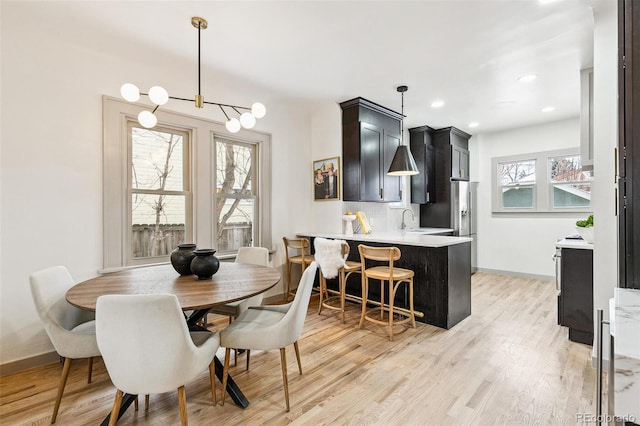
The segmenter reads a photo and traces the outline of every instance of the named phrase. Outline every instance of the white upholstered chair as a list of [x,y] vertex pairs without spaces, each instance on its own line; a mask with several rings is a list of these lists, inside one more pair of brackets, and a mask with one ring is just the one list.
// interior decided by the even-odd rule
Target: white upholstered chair
[[187,425],[187,414],[185,384],[195,380],[208,366],[210,378],[213,404],[217,404],[215,388],[214,359],[215,353],[219,346],[219,334],[206,332],[189,332],[183,314],[176,296],[171,294],[150,294],[146,295],[106,295],[98,298],[96,308],[96,332],[97,340],[106,368],[117,390],[109,425],[115,425],[124,393],[135,395],[170,392],[177,388],[182,424]]
[[[209,312],[229,316],[230,321],[249,308],[249,306],[258,306],[262,304],[263,297],[263,293],[244,300],[227,304],[217,307],[213,307]],[[250,264],[264,266],[268,266],[268,259],[269,253],[267,248],[261,247],[242,247],[238,249],[235,261],[237,263]]]
[[283,305],[253,306],[241,314],[225,329],[220,332],[221,346],[226,347],[223,378],[222,404],[224,404],[229,365],[230,348],[244,348],[250,350],[264,350],[279,349],[280,351],[286,406],[286,410],[289,411],[289,402],[285,347],[294,344],[300,375],[302,371],[299,349],[297,342],[302,333],[317,267],[317,263],[313,262],[305,269],[293,301]]
[[74,281],[65,267],[61,266],[55,266],[35,272],[30,275],[30,284],[32,296],[36,309],[44,325],[45,330],[58,354],[64,358],[64,364],[52,415],[51,423],[55,423],[71,365],[72,359],[88,358],[88,383],[91,382],[92,365],[93,357],[101,355],[96,342],[94,313],[82,310],[66,302],[66,291],[74,285]]

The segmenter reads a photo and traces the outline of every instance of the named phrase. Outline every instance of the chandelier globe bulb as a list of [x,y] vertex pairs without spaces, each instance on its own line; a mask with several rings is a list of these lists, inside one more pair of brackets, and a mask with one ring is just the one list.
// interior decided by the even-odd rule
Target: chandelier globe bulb
[[163,105],[167,103],[169,99],[168,93],[165,89],[160,86],[153,86],[149,91],[149,97],[152,102],[157,105]]
[[122,97],[126,100],[130,102],[137,102],[140,98],[140,93],[139,88],[135,85],[131,83],[126,83],[121,86],[120,92]]
[[157,123],[157,117],[151,111],[145,110],[138,114],[138,120],[141,125],[146,128],[150,129],[154,127]]
[[255,102],[252,106],[251,108],[251,112],[255,118],[263,118],[266,114],[266,108],[263,104],[259,102]]
[[241,126],[241,125],[240,121],[236,118],[231,118],[226,122],[225,126],[228,131],[232,133],[236,133],[240,130]]

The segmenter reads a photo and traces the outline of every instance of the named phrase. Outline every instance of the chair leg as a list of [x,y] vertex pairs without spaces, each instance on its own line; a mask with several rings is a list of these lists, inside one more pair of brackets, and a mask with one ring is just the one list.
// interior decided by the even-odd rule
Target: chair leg
[[149,395],[147,395],[149,394],[145,395],[145,412],[148,411],[149,407]]
[[284,297],[284,303],[288,302],[291,289],[291,263],[287,261],[286,263],[287,265],[287,284],[286,291]]
[[249,369],[250,359],[250,350],[247,349],[246,352],[246,371],[250,370]]
[[361,316],[360,321],[358,327],[361,329],[363,325],[365,317],[366,311],[367,302],[368,288],[368,278],[365,277],[364,272],[362,275],[362,305]]
[[181,425],[183,426],[187,426],[188,423],[187,418],[186,394],[185,386],[183,385],[178,388],[178,392],[179,406],[181,418]]
[[319,299],[318,314],[321,314],[322,309],[323,305],[323,298],[326,292],[326,279],[320,270],[319,277],[319,282],[320,288],[319,295]]
[[413,278],[411,278],[409,282],[410,288],[410,306],[411,318],[412,328],[416,328],[415,316],[414,309],[414,297],[413,282]]
[[393,287],[393,280],[389,279],[389,287],[388,291],[389,297],[389,301],[388,324],[388,328],[389,340],[393,342],[393,313],[395,294]]
[[339,280],[340,301],[341,311],[341,318],[343,325],[345,322],[345,308],[346,286],[346,279],[344,271],[344,268],[342,268],[340,273]]
[[134,400],[134,411],[136,411],[136,413],[139,409],[139,405],[138,396],[136,396]]
[[94,357],[89,357],[88,360],[88,379],[87,383],[90,384],[92,379],[93,358]]
[[236,349],[234,349],[234,367],[238,365],[237,364],[238,350]]
[[283,382],[285,395],[286,407],[286,411],[289,412],[290,408],[289,404],[288,381],[287,375],[286,358],[285,348],[280,348],[281,362],[282,368]]
[[301,375],[303,374],[302,370],[300,354],[298,343],[297,340],[294,344],[295,352],[300,374]]
[[217,405],[217,399],[215,381],[215,369],[214,362],[213,359],[209,366],[210,379],[211,385],[212,399],[214,406]]
[[118,419],[118,416],[123,396],[123,392],[119,389],[117,389],[115,398],[110,416],[109,422],[109,426],[115,426]]
[[380,294],[381,292],[380,299],[380,320],[383,320],[384,316],[384,297],[385,291],[384,286],[384,282],[382,279],[380,282]]
[[51,421],[51,424],[55,423],[57,416],[61,400],[64,390],[69,373],[72,359],[68,357],[66,357],[64,362],[62,374],[61,376],[57,394]]
[[226,390],[228,378],[229,365],[230,353],[231,349],[226,347],[225,352],[225,359],[223,371],[222,392],[221,405],[224,406],[225,399],[226,395]]

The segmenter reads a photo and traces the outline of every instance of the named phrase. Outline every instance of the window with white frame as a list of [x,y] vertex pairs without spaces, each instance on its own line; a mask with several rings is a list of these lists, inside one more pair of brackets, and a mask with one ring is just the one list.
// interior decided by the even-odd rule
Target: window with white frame
[[130,231],[130,250],[127,254],[130,263],[136,260],[166,257],[177,245],[185,242],[185,235],[191,235],[190,223],[187,212],[190,201],[190,181],[188,159],[189,133],[178,129],[165,128],[157,126],[153,129],[145,129],[133,121],[128,121],[129,159],[129,198],[131,202],[127,209],[127,220]]
[[590,196],[592,176],[590,172],[583,171],[579,152],[579,148],[571,149],[548,151],[496,158],[492,159],[492,172],[495,185],[492,194],[493,212],[501,213],[516,212],[565,212],[590,211]]
[[257,168],[255,162],[256,145],[247,143],[218,138],[215,140],[216,146],[216,171],[215,194],[216,205],[215,212],[217,235],[218,251],[222,253],[235,252],[240,247],[252,245],[256,225],[258,192],[255,184]]
[[103,190],[104,222],[103,271],[138,265],[167,262],[171,251],[180,243],[196,243],[199,248],[215,248],[221,257],[233,256],[239,247],[251,245],[271,248],[270,209],[270,177],[271,173],[270,134],[243,129],[237,134],[230,134],[222,123],[167,111],[156,111],[158,125],[152,129],[145,129],[137,123],[136,115],[146,107],[104,96],[103,100],[104,118]]

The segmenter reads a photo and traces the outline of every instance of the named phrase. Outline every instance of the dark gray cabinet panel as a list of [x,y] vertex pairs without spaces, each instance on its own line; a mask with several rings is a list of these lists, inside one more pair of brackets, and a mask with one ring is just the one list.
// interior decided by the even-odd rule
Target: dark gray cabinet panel
[[342,108],[343,148],[343,197],[345,201],[396,202],[401,200],[401,178],[396,176],[388,176],[386,172],[390,165],[396,150],[400,143],[400,114],[362,98],[356,98],[339,104]]
[[561,252],[560,285],[560,293],[558,297],[558,323],[569,328],[569,340],[592,345],[593,341],[593,251],[585,249],[569,249],[563,248]]
[[432,142],[432,135],[433,129],[427,126],[409,129],[410,137],[410,148],[420,174],[411,176],[411,202],[417,204],[436,203],[435,190],[435,163],[436,157],[435,152],[435,148]]

